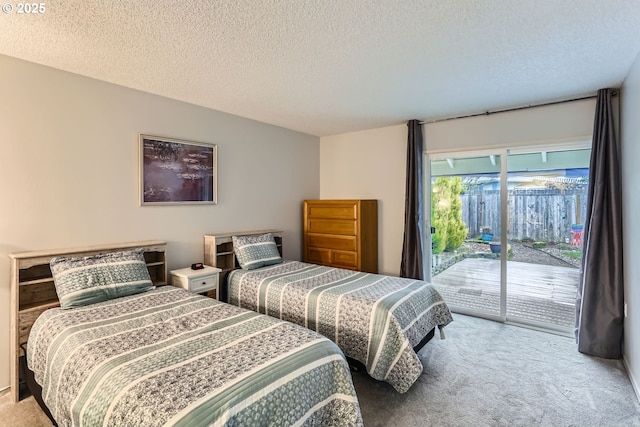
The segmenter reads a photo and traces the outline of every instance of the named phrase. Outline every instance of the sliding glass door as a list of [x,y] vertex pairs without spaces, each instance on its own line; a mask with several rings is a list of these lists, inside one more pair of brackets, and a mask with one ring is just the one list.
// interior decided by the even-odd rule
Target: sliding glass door
[[565,334],[572,334],[575,312],[575,300],[582,249],[582,226],[586,209],[590,149],[582,143],[571,146],[538,147],[533,149],[497,150],[493,152],[456,153],[429,156],[428,166],[430,206],[427,213],[433,233],[427,238],[425,247],[431,250],[426,263],[428,277],[454,311],[498,320],[524,324]]
[[510,150],[507,158],[508,226],[506,231],[510,250],[507,267],[507,318],[512,321],[527,324],[571,334],[575,323],[575,302],[582,252],[582,232],[586,211],[590,148],[550,151]]
[[502,270],[501,259],[495,249],[501,240],[501,168],[502,156],[499,152],[432,158],[430,162],[431,190],[431,224],[432,230],[430,246],[431,252],[431,280],[447,302],[456,311],[488,317],[505,318],[501,297],[503,293],[501,280]]

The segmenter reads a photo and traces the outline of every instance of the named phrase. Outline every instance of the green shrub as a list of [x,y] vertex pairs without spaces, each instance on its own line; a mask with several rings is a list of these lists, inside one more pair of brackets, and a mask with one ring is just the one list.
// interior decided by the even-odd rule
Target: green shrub
[[438,177],[432,185],[431,207],[432,211],[432,226],[435,227],[435,234],[432,235],[432,253],[437,254],[445,251],[453,251],[457,249],[461,246],[468,234],[468,230],[462,220],[462,207],[460,195],[463,193],[463,185],[460,177]]
[[545,242],[534,242],[533,245],[534,248],[543,248],[547,247],[547,243]]
[[468,230],[462,220],[462,204],[460,195],[462,194],[463,188],[461,177],[457,177],[450,179],[451,201],[451,206],[448,215],[448,232],[445,250],[448,251],[452,251],[457,249],[461,246],[468,234]]
[[432,234],[432,254],[438,254],[442,253],[446,245],[446,241],[443,237],[443,231],[437,231],[442,229],[442,224],[438,224],[436,221],[432,220],[432,224],[436,229],[436,233]]

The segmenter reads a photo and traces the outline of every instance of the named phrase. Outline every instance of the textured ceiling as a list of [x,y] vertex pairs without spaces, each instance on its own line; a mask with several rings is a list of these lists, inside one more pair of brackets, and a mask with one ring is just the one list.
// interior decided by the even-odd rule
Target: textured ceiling
[[640,2],[636,0],[307,0],[143,0],[70,0],[45,2],[45,13],[38,15],[17,14],[17,2],[5,0],[1,3],[15,5],[11,13],[0,13],[0,53],[117,84],[319,136],[330,135],[397,124],[413,118],[429,120],[590,95],[600,88],[620,86],[640,50]]

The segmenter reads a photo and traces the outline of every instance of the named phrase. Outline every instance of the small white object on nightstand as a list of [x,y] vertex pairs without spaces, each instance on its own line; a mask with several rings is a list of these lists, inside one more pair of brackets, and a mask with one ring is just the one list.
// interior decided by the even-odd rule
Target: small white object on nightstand
[[202,293],[211,291],[215,291],[215,299],[219,299],[219,274],[222,270],[215,267],[204,266],[204,268],[196,270],[189,268],[184,268],[170,271],[171,281],[172,285],[186,289],[191,292],[198,293]]

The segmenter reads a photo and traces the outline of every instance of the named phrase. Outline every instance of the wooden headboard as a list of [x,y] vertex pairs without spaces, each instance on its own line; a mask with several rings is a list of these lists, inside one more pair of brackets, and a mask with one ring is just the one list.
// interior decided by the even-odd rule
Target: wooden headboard
[[11,390],[14,402],[19,401],[19,387],[20,383],[19,362],[24,352],[20,346],[27,342],[28,336],[32,326],[38,316],[47,309],[59,306],[59,302],[50,268],[51,259],[58,256],[81,257],[140,248],[144,248],[144,255],[148,270],[153,283],[157,286],[167,285],[166,242],[153,240],[62,249],[33,251],[10,254],[11,262],[11,353],[12,357],[11,370]]
[[273,236],[281,256],[283,255],[282,240],[283,231],[279,230],[269,229],[267,230],[232,232],[204,235],[204,264],[210,266],[219,268],[222,270],[219,277],[221,288],[221,300],[226,301],[226,277],[229,272],[239,267],[233,251],[233,247],[232,236],[255,236],[267,233],[271,233]]

